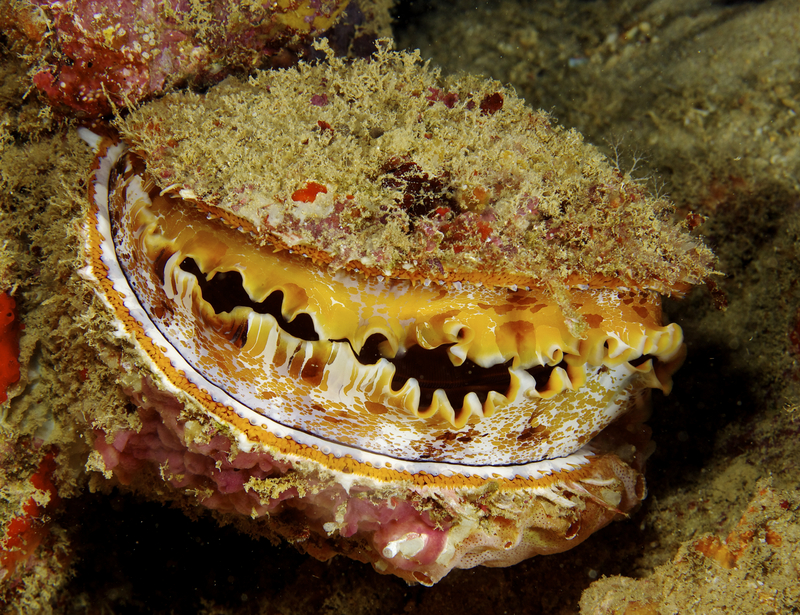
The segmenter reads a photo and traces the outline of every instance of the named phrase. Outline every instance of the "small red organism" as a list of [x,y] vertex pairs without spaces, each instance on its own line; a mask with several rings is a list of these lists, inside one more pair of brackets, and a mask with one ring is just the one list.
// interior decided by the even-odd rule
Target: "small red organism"
[[436,102],[442,102],[447,108],[452,109],[458,101],[458,94],[451,92],[444,92],[437,88],[433,87],[429,87],[430,96],[425,96],[431,106]]
[[490,236],[491,232],[491,226],[486,222],[482,220],[479,220],[476,225],[477,229],[482,241],[486,241],[489,236]]
[[450,92],[444,95],[442,101],[446,107],[452,109],[458,101],[458,94]]
[[438,88],[433,87],[429,87],[430,95],[426,96],[426,100],[428,100],[430,105],[434,104],[435,102],[439,100],[440,92]]
[[19,355],[19,338],[20,324],[17,316],[15,299],[5,292],[0,295],[0,402],[5,402],[7,398],[7,390],[9,386],[19,380],[20,372],[18,359]]
[[308,203],[313,203],[319,193],[327,194],[327,189],[324,185],[314,182],[307,182],[306,187],[295,191],[292,195],[291,200]]
[[492,115],[502,109],[504,101],[503,95],[496,92],[483,98],[480,104],[480,110],[483,115]]
[[452,189],[443,178],[431,177],[427,173],[423,172],[420,166],[414,162],[391,161],[384,166],[385,174],[381,182],[382,187],[388,189],[396,189],[403,192],[402,199],[399,204],[413,220],[433,214],[439,209],[446,207],[452,210],[457,210],[458,206],[452,194]]
[[689,230],[693,230],[702,224],[707,220],[707,217],[693,212],[689,212],[686,217],[686,223]]

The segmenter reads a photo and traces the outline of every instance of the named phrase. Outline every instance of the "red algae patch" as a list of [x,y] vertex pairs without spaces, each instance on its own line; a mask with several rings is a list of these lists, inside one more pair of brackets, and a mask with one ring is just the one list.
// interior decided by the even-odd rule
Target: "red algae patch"
[[217,83],[232,73],[245,73],[251,69],[290,65],[311,51],[311,40],[324,34],[336,39],[339,54],[354,49],[370,49],[378,33],[389,32],[389,2],[382,0],[298,0],[263,3],[189,2],[140,3],[127,0],[117,1],[55,2],[44,0],[4,3],[0,26],[22,57],[31,62],[29,81],[53,107],[70,116],[97,118],[109,114],[116,108],[134,105],[158,96],[176,86],[190,84],[196,87]]

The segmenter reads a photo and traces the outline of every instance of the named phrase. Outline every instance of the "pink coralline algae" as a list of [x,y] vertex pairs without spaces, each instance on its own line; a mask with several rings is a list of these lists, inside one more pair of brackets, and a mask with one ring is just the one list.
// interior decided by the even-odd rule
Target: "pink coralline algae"
[[233,72],[245,73],[255,68],[286,66],[309,53],[311,41],[321,35],[327,36],[340,53],[370,51],[383,14],[370,1],[352,2],[345,0],[300,0],[240,5],[216,0],[189,3],[178,0],[162,2],[109,2],[105,0],[27,0],[6,6],[5,0],[0,5],[0,25],[34,62],[30,72],[33,84],[59,111],[84,117],[97,117],[109,114],[114,106],[122,107],[152,98],[177,85],[207,86],[218,82]]
[[[141,430],[119,430],[109,442],[102,431],[96,431],[95,446],[102,457],[106,471],[111,471],[121,483],[141,488],[147,474],[142,470],[154,463],[160,468],[163,478],[175,488],[198,493],[203,506],[216,511],[254,517],[284,513],[289,510],[302,511],[307,527],[301,536],[306,551],[325,561],[339,552],[323,541],[316,540],[313,534],[325,536],[335,525],[340,535],[356,545],[366,543],[387,559],[398,572],[432,565],[445,549],[450,520],[441,518],[434,520],[428,511],[420,511],[410,502],[399,497],[377,498],[362,486],[347,487],[308,477],[304,480],[293,480],[293,466],[263,453],[234,451],[228,436],[221,432],[206,438],[204,442],[192,441],[192,431],[198,425],[181,417],[182,405],[145,382],[141,390],[130,392],[131,401],[138,406]],[[416,536],[421,547],[411,560],[397,550],[400,539],[407,541],[409,535]],[[295,542],[298,538],[297,529],[292,523],[276,524],[275,529],[286,538]],[[374,559],[354,549],[349,556],[366,561]],[[273,485],[267,493],[262,486],[266,483]]]

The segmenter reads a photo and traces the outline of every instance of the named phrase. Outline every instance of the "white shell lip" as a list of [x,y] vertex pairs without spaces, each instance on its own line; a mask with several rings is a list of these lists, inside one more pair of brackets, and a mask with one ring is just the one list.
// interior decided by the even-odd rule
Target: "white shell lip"
[[[516,464],[474,464],[404,459],[329,440],[314,434],[295,429],[254,410],[221,388],[194,368],[169,341],[140,302],[129,282],[116,256],[112,237],[108,204],[108,182],[111,168],[127,150],[125,143],[118,143],[110,146],[100,161],[95,176],[95,203],[98,209],[96,228],[101,237],[102,261],[108,271],[107,275],[125,307],[172,366],[197,387],[207,392],[214,401],[232,409],[238,416],[280,438],[287,438],[338,458],[349,456],[358,462],[378,469],[389,468],[394,471],[415,474],[425,473],[434,476],[472,476],[488,479],[536,479],[559,472],[572,470],[588,463],[594,455],[590,443],[569,454],[555,458]],[[129,339],[146,359],[152,372],[159,377],[159,386],[181,398],[188,394],[171,382],[154,361],[139,345],[131,331],[127,331],[124,324],[117,320],[118,334]],[[266,413],[279,417],[286,399],[277,397],[269,401]],[[97,151],[102,139],[87,129],[79,129],[80,136]],[[92,271],[87,266],[87,272],[99,283],[99,276],[107,276],[105,271]],[[240,438],[243,450],[253,447],[242,433]],[[100,292],[102,298],[111,309],[110,301]],[[625,375],[610,373],[609,379]]]

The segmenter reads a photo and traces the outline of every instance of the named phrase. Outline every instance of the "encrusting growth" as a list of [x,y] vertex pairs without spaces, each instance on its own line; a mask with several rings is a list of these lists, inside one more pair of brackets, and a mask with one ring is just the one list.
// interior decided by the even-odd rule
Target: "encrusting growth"
[[372,274],[415,280],[479,281],[497,285],[616,286],[652,289],[669,295],[706,279],[713,257],[707,248],[672,221],[670,202],[650,196],[640,184],[616,170],[574,130],[554,126],[545,112],[532,110],[507,87],[471,76],[444,79],[415,54],[391,52],[385,42],[373,59],[349,62],[329,54],[327,63],[260,73],[245,83],[232,79],[204,94],[174,93],[133,113],[117,125],[132,149],[145,153],[152,176],[162,189],[181,186],[182,195],[256,235],[259,241],[306,254],[337,269],[344,267]]

